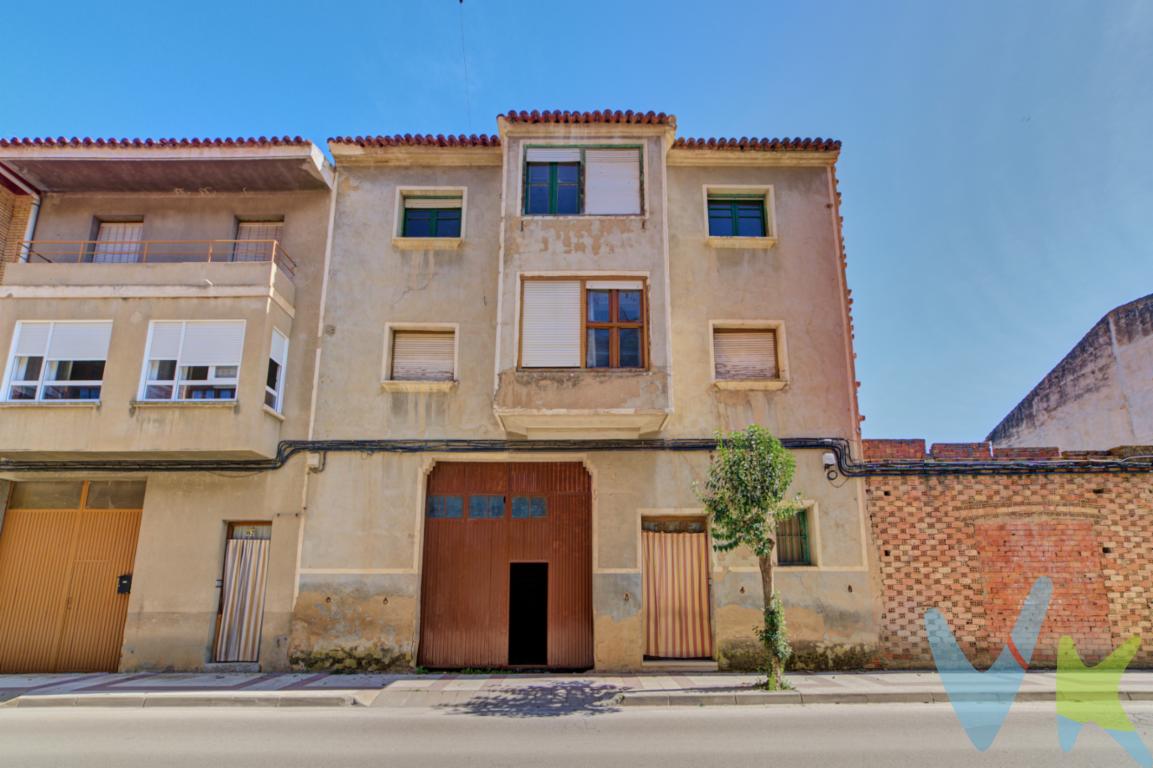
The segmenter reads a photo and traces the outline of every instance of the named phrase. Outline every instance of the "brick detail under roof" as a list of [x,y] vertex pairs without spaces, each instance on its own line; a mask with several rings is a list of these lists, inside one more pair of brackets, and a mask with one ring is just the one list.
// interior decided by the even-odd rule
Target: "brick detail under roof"
[[395,134],[390,136],[379,135],[375,136],[355,136],[333,137],[328,139],[328,144],[354,145],[365,147],[391,147],[414,146],[445,147],[500,147],[500,138],[495,135],[467,135]]
[[601,123],[639,125],[665,125],[675,127],[676,119],[674,115],[652,111],[644,112],[629,110],[612,110],[607,109],[599,111],[538,110],[526,111],[511,110],[497,117],[511,123],[594,124]]
[[69,147],[154,148],[158,147],[177,148],[265,147],[272,146],[306,146],[311,144],[310,140],[300,137],[261,137],[211,138],[128,138],[48,137],[0,138],[0,148],[15,147]]
[[751,138],[747,137],[735,138],[696,138],[682,137],[676,139],[672,145],[673,149],[705,150],[756,151],[801,151],[836,152],[840,150],[841,144],[840,140],[817,138]]
[[908,460],[921,461],[926,458],[926,441],[922,439],[863,439],[862,443],[863,449],[863,457],[866,461],[889,460]]

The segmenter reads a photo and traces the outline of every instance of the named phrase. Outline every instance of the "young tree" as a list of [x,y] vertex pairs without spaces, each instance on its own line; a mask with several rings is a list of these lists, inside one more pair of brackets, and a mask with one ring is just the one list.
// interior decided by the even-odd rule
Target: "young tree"
[[758,632],[767,656],[767,687],[774,691],[783,686],[783,666],[791,654],[786,632],[780,599],[774,590],[773,565],[778,521],[794,517],[802,508],[799,495],[791,499],[784,498],[795,471],[795,461],[791,453],[768,431],[755,424],[726,436],[718,434],[718,443],[703,491],[698,488],[698,494],[709,515],[714,548],[719,551],[730,551],[742,545],[748,545],[758,558],[764,597],[764,625]]

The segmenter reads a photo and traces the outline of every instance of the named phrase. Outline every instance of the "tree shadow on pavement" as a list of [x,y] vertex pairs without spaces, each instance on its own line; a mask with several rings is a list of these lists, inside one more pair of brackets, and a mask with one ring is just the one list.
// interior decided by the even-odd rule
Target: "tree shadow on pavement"
[[458,703],[438,705],[437,709],[442,709],[451,714],[519,718],[537,718],[579,715],[591,716],[619,711],[616,705],[617,696],[627,690],[619,686],[578,681],[566,681],[543,685],[511,686],[505,689],[487,690]]

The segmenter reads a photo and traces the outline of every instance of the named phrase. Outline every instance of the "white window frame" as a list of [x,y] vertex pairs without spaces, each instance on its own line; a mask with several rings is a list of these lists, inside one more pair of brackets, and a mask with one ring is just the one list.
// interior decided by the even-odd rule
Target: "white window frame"
[[[243,345],[247,340],[247,321],[242,319],[185,320],[177,319],[152,320],[149,326],[136,404],[151,404],[234,405],[239,401],[240,389],[240,376],[243,365]],[[181,368],[185,367],[182,359],[185,334],[189,325],[208,323],[214,322],[240,323],[242,327],[242,345],[240,359],[235,362],[236,377],[219,377],[215,375],[217,367],[234,367],[230,364],[212,364],[209,376],[206,380],[194,380],[191,385],[208,386],[229,386],[235,390],[234,398],[220,398],[202,399],[178,397],[181,386],[188,384],[180,379]],[[176,359],[174,380],[150,380],[149,375],[152,358],[153,335],[157,323],[182,323],[181,340]],[[172,395],[167,398],[148,398],[147,393],[148,386],[172,386]],[[154,358],[158,360],[171,358]]]
[[[267,385],[267,370],[265,378],[265,397],[264,406],[279,414],[283,414],[284,395],[287,364],[289,355],[290,343],[289,336],[278,329],[273,327],[272,331],[268,358],[270,365],[274,360],[272,352],[276,337],[280,335],[284,340],[284,347],[283,360],[277,361],[278,366],[276,386],[275,390]],[[267,402],[267,397],[270,393],[274,398],[274,404],[270,406]]]
[[[383,359],[381,374],[381,388],[386,391],[435,392],[446,392],[455,388],[459,382],[460,370],[459,361],[460,339],[460,328],[458,323],[385,323]],[[453,333],[453,380],[404,380],[392,378],[392,354],[395,332],[426,332]]]
[[[397,187],[394,214],[393,244],[395,248],[410,250],[454,250],[459,248],[467,236],[468,208],[467,187],[413,186]],[[406,198],[419,197],[438,197],[460,198],[461,228],[459,237],[407,237],[403,235],[405,204]]]
[[[779,235],[775,210],[775,191],[773,185],[733,185],[703,184],[702,206],[704,234],[707,245],[716,248],[751,249],[769,249],[777,244]],[[709,235],[709,219],[708,206],[710,197],[722,197],[736,195],[762,195],[765,214],[766,235],[762,237],[722,236]]]
[[[113,323],[111,319],[96,319],[92,320],[40,320],[18,321],[14,324],[10,344],[10,350],[0,393],[0,402],[22,404],[52,405],[57,404],[90,404],[97,405],[101,402],[104,392],[104,379],[62,382],[64,386],[101,386],[101,397],[96,399],[43,399],[45,386],[50,383],[62,383],[55,380],[47,381],[46,376],[52,362],[59,362],[65,359],[49,358],[48,352],[51,348],[52,337],[57,326],[75,324],[108,324],[110,337]],[[17,357],[17,345],[22,325],[48,324],[49,329],[44,348],[38,379],[34,381],[13,379]],[[35,399],[11,399],[10,394],[11,386],[36,386],[36,395]],[[108,355],[110,350],[106,349],[103,361],[107,375]],[[95,359],[80,360],[87,363]]]
[[[718,389],[741,390],[779,390],[784,388],[790,383],[785,325],[782,321],[766,320],[710,320],[708,330],[708,341],[710,378],[714,387]],[[716,371],[715,332],[719,330],[753,330],[774,331],[776,340],[778,379],[751,379],[745,380],[717,379]]]
[[[634,139],[622,139],[616,140],[598,139],[583,143],[554,143],[534,141],[525,141],[521,147],[519,172],[517,186],[518,190],[515,215],[531,220],[598,219],[647,219],[649,210],[648,189],[649,147],[647,141]],[[583,152],[588,149],[596,150],[600,149],[617,150],[636,149],[639,154],[640,169],[639,176],[639,196],[641,211],[637,214],[589,214],[584,212],[586,189],[585,185],[586,161]],[[581,151],[580,178],[581,212],[576,214],[567,214],[529,213],[525,212],[527,177],[528,149],[577,149]]]

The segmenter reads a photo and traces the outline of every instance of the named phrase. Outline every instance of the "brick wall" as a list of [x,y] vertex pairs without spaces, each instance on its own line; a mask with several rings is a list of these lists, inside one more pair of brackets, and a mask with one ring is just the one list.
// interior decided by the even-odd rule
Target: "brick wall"
[[6,263],[18,260],[22,241],[24,237],[32,206],[32,197],[23,195],[18,196],[0,185],[0,283],[3,282],[4,267]]
[[1094,663],[1135,633],[1144,638],[1134,666],[1153,666],[1153,474],[1071,475],[874,477],[867,480],[867,498],[882,587],[883,612],[879,663],[891,667],[932,667],[932,659],[924,631],[924,613],[930,606],[941,609],[971,660],[987,666],[999,654],[1034,578],[1047,574],[1054,582],[1054,593],[1033,661],[1034,665],[1054,666],[1057,640],[1062,633],[1073,636],[1085,661]]

